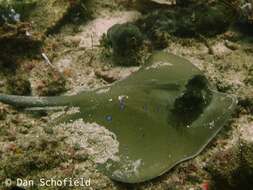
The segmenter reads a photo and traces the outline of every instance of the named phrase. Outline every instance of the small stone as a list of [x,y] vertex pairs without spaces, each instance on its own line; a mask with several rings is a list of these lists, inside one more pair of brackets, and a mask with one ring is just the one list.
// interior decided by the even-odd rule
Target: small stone
[[238,50],[240,47],[241,46],[237,44],[227,40],[225,42],[225,46],[230,49],[233,50]]
[[135,4],[137,5],[135,5],[137,9],[143,12],[147,12],[148,11],[160,8],[166,8],[170,6],[176,5],[176,0],[137,0]]
[[95,70],[95,75],[99,78],[101,78],[107,82],[110,83],[112,83],[119,79],[118,73],[114,73],[98,70],[96,72]]

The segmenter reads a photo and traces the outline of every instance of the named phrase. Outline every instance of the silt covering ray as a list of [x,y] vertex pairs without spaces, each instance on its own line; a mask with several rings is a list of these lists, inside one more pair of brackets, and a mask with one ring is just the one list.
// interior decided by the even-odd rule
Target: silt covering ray
[[83,92],[77,95],[68,97],[44,98],[32,98],[21,97],[14,101],[15,97],[1,95],[0,100],[8,103],[25,106],[63,105],[76,106],[80,107],[80,112],[70,117],[63,118],[60,122],[67,122],[81,118],[86,122],[94,122],[105,127],[115,134],[119,143],[119,160],[115,161],[110,160],[105,163],[98,166],[99,170],[111,178],[118,181],[129,183],[137,183],[152,179],[163,174],[179,163],[186,160],[194,157],[201,152],[208,143],[219,131],[228,120],[236,105],[236,99],[232,96],[212,90],[208,82],[201,71],[187,60],[172,54],[161,52],[156,52],[150,58],[147,63],[138,71],[126,78],[110,86],[90,91]]

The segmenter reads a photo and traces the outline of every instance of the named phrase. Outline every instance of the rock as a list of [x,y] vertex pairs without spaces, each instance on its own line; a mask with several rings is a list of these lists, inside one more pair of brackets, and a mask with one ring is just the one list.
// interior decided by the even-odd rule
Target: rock
[[9,94],[18,95],[30,95],[31,93],[31,86],[29,80],[25,77],[27,76],[21,75],[17,75],[15,76],[10,77],[12,78],[8,78],[7,85],[8,83],[7,89],[9,93]]
[[247,2],[243,1],[244,3],[241,5],[242,15],[243,13],[244,17],[247,21],[248,22],[252,24],[253,22],[253,2],[247,1],[245,1]]
[[151,10],[160,9],[165,9],[171,6],[176,5],[176,0],[137,0],[136,3],[136,8],[142,12],[146,13],[147,12]]
[[159,3],[157,4],[171,5],[175,5],[176,4],[176,0],[149,0],[152,2]]
[[238,104],[243,108],[244,108],[247,113],[252,114],[253,114],[253,97],[247,97],[243,98],[239,99],[239,100]]
[[193,4],[199,3],[204,1],[198,0],[176,0],[176,4],[179,6],[190,6]]
[[58,1],[60,0],[42,0],[37,2],[36,6],[31,12],[27,20],[28,21],[33,24],[33,29],[38,32],[43,33],[47,33],[45,34],[51,33],[58,29],[63,23],[65,21],[71,17],[75,17],[78,13],[81,17],[82,16],[87,13],[87,11],[84,5],[85,0],[77,0],[73,1],[65,0]]
[[95,71],[95,75],[99,78],[101,78],[108,83],[112,83],[118,80],[121,80],[127,77],[138,70],[140,68],[138,67],[123,68],[121,67],[115,67],[108,70],[104,70],[98,69]]
[[23,21],[31,23],[34,29],[30,32],[33,34],[34,32],[43,34],[45,33],[52,32],[59,27],[65,20],[69,19],[73,19],[78,20],[77,16],[82,17],[87,13],[87,11],[84,5],[85,0],[77,0],[73,1],[65,0],[58,1],[60,0],[24,0],[20,1],[14,0],[8,0],[7,2],[4,0],[0,0],[0,12],[1,16],[0,19],[0,23],[16,23],[20,21]]
[[[29,14],[31,9],[36,5],[36,0],[24,0],[20,1],[14,0],[7,0],[9,1],[0,0],[0,49],[1,53],[0,58],[4,65],[10,65],[10,63],[15,64],[16,60],[20,55],[25,56],[36,52],[40,49],[41,43],[41,36],[37,33],[31,33],[32,28],[30,23],[25,21]],[[12,55],[11,57],[8,55]],[[26,51],[23,50],[26,49]]]
[[240,47],[241,46],[233,42],[226,40],[225,41],[225,46],[230,49],[233,50],[238,50]]
[[51,148],[46,148],[46,149],[38,151],[34,151],[30,150],[24,153],[10,155],[9,157],[6,157],[0,161],[0,170],[4,170],[4,175],[9,178],[13,178],[24,177],[28,175],[32,172],[36,172],[36,170],[44,170],[53,168],[57,166],[66,159],[66,155],[58,152]]
[[59,72],[56,70],[49,67],[50,68],[45,68],[45,74],[43,75],[40,74],[41,76],[35,84],[36,84],[35,89],[37,95],[42,96],[52,96],[57,95],[61,93],[66,91],[66,80],[64,76]]
[[118,74],[119,73],[114,74],[113,72],[113,74],[109,73],[109,75],[107,72],[99,70],[97,70],[96,72],[95,70],[95,75],[99,78],[101,78],[105,81],[109,83],[112,83],[118,80],[119,79]]
[[14,0],[0,0],[0,25],[4,24],[5,23],[16,23],[21,21],[25,19],[29,14],[32,9],[36,4],[38,0],[20,0],[22,1]]
[[[142,18],[137,23],[143,33],[147,35],[151,41],[159,47],[158,42],[164,40],[160,40],[160,36],[169,36],[171,35],[179,37],[197,37],[201,35],[206,36],[214,36],[221,33],[225,32],[231,24],[236,20],[237,16],[237,10],[232,6],[217,2],[211,5],[207,4],[209,3],[193,4],[188,7],[176,7],[172,9],[168,9],[152,11]],[[162,44],[160,48],[164,48]]]
[[[1,65],[7,66],[11,65],[15,65],[17,60],[20,56],[24,57],[38,54],[40,50],[45,33],[46,35],[52,33],[58,30],[62,24],[66,21],[71,19],[78,20],[77,16],[81,18],[87,18],[83,15],[87,13],[87,12],[83,4],[85,0],[77,0],[73,1],[65,0],[40,0],[42,1],[34,0],[21,0],[23,1],[11,0],[6,1],[4,0],[0,0],[0,46],[1,56],[0,54]],[[8,55],[12,55],[11,57]]]
[[245,80],[246,84],[253,85],[253,64],[252,64],[249,69],[247,75],[246,79]]
[[16,24],[5,24],[1,26],[0,27],[0,47],[1,55],[0,53],[1,66],[4,66],[10,68],[10,67],[15,68],[17,60],[24,57],[33,55],[39,52],[42,44],[41,41],[40,36],[36,34],[32,35],[28,32],[31,30],[31,25],[28,23],[22,22],[20,22]]
[[[216,190],[221,189],[225,190],[232,187],[233,185],[234,180],[235,176],[233,176],[233,173],[238,173],[235,171],[239,171],[240,167],[240,163],[237,153],[236,155],[233,149],[228,149],[228,150],[221,152],[214,156],[208,164],[207,169],[212,176],[213,182],[212,187]],[[238,148],[237,146],[236,152],[238,152]]]
[[29,22],[33,23],[33,29],[42,33],[46,33],[49,29],[56,27],[57,23],[66,15],[71,6],[69,2],[69,1],[64,0],[60,1],[54,0],[41,0],[43,1],[39,1],[34,9],[31,13],[28,19]]
[[252,179],[253,175],[253,118],[248,118],[248,122],[244,125],[239,127],[239,133],[237,138],[232,146],[221,152],[219,152],[211,159],[207,165],[207,169],[210,173],[213,179],[213,189],[231,190],[243,189],[244,190],[251,190],[253,185]]

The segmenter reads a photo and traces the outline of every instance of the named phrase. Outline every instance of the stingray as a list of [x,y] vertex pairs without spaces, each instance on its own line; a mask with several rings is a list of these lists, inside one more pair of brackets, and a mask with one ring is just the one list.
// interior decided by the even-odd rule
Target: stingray
[[80,112],[69,116],[65,116],[60,122],[67,122],[81,118],[86,122],[92,123],[93,122],[105,127],[116,135],[119,144],[118,161],[109,160],[105,163],[98,165],[98,169],[111,178],[117,181],[128,183],[136,183],[146,181],[152,179],[161,175],[180,163],[198,155],[204,148],[215,136],[230,118],[236,106],[237,99],[233,96],[215,91],[211,85],[200,70],[187,60],[175,55],[160,51],[162,52],[155,52],[143,66],[137,71],[128,77],[109,86],[93,90],[83,92],[79,94],[71,96],[47,97],[31,97],[8,95],[0,94],[0,101],[16,106],[29,108],[33,107],[56,106],[79,106]]

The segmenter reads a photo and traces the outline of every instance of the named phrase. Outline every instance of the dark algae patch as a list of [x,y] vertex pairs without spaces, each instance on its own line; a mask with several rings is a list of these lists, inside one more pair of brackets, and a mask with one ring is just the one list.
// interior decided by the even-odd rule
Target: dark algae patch
[[152,41],[156,48],[163,48],[167,47],[168,40],[173,36],[187,38],[203,36],[210,37],[226,32],[229,28],[237,19],[239,15],[237,8],[239,3],[234,3],[227,1],[218,1],[211,3],[206,2],[190,3],[184,2],[186,6],[178,6],[171,8],[164,9],[160,9],[149,12],[142,18],[137,21],[137,25],[140,27],[142,32],[147,35],[150,40]]
[[194,77],[187,83],[186,88],[186,89],[180,97],[175,100],[173,109],[171,111],[173,115],[175,118],[176,126],[181,126],[179,125],[185,126],[189,125],[201,115],[204,111],[207,106],[208,106],[212,99],[212,92],[213,91],[209,90],[208,83],[207,79],[203,76],[199,75]]
[[[118,24],[114,25],[109,29],[102,42],[102,43],[105,47],[106,48],[111,48],[112,50],[112,56],[115,63],[119,65],[126,66],[134,66],[143,64],[143,57],[145,57],[145,52],[147,55],[148,51],[148,46],[146,47],[145,41],[145,37],[137,26],[131,23],[125,23],[123,24]],[[145,51],[146,48],[146,53]]]

